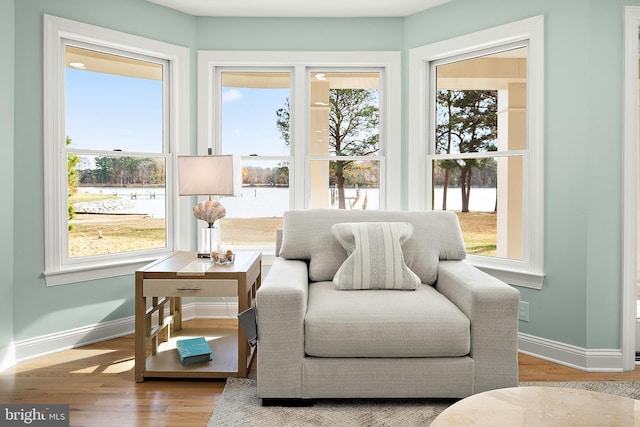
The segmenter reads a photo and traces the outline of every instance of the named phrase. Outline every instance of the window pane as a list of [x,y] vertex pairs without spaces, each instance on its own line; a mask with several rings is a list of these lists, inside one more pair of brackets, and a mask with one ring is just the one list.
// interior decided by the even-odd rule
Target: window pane
[[[282,215],[289,207],[289,167],[285,157],[290,155],[290,93],[291,78],[289,72],[233,72],[223,71],[221,75],[222,88],[221,123],[221,154],[232,154],[244,156],[256,156],[255,160],[243,162],[243,189],[241,197],[227,197],[220,199],[226,210],[226,217],[220,220],[221,234],[221,244],[226,245],[272,245],[275,241],[276,229],[282,227]],[[260,160],[259,156],[283,156],[282,160]]]
[[487,90],[438,90],[436,105],[436,154],[480,152],[497,151],[497,91]]
[[377,156],[379,152],[380,97],[379,93],[380,72],[327,72],[313,71],[310,80],[310,156],[337,156],[362,157],[364,160],[342,160],[338,161],[312,160],[310,166],[310,196],[309,207],[314,208],[367,209],[379,209],[380,161],[364,161],[365,157]]
[[289,207],[289,168],[285,162],[262,161],[253,161],[243,163],[243,187],[241,197],[222,197],[220,201],[226,209],[226,216],[220,220],[221,232],[221,240],[223,244],[232,245],[260,244],[271,245],[275,242],[276,229],[282,227],[282,218],[284,213]]
[[312,187],[311,186],[309,208],[365,209],[372,210],[379,210],[380,202],[380,161],[336,161],[316,160],[311,162],[310,168]]
[[69,215],[68,226],[69,258],[119,253],[167,247],[166,230],[166,168],[165,159],[157,157],[105,156],[83,156],[68,154],[69,172]]
[[221,116],[222,154],[271,156],[289,155],[290,89],[290,72],[222,72],[222,99]]
[[522,156],[487,158],[455,158],[456,154],[499,152],[526,150],[526,90],[527,48],[523,47],[436,66],[435,120],[436,124],[434,153],[436,158],[440,155],[454,155],[434,161],[432,199],[434,209],[450,209],[458,212],[468,253],[519,260],[523,259],[524,238],[523,204],[524,172]]
[[163,153],[163,66],[159,64],[71,46],[65,46],[66,58],[66,134],[71,140],[71,148],[96,150]]
[[433,177],[432,200],[434,209],[455,211],[459,217],[465,243],[469,254],[515,259],[520,260],[523,256],[523,156],[511,156],[510,157],[442,160],[433,162]]
[[316,156],[330,155],[343,156],[370,156],[379,154],[379,87],[380,75],[376,72],[337,72],[311,72],[310,95],[311,102],[310,109],[310,154]]
[[435,154],[482,152],[505,150],[526,149],[526,83],[527,49],[523,47],[483,56],[440,65],[436,67],[436,117]]

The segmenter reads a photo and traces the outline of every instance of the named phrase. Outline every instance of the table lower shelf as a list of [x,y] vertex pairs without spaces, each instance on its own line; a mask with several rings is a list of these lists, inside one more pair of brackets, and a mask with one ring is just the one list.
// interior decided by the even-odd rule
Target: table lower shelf
[[[144,378],[160,377],[189,378],[218,378],[237,377],[238,371],[238,328],[228,327],[211,329],[211,328],[184,327],[167,341],[159,345],[159,350],[157,354],[147,356],[145,369],[143,373]],[[176,340],[204,336],[212,350],[212,361],[189,365],[181,365],[176,348]]]

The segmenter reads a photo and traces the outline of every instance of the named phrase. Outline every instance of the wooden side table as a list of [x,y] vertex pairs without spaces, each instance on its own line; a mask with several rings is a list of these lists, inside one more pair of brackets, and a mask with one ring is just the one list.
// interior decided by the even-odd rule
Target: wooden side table
[[[249,347],[244,332],[238,327],[237,319],[229,319],[228,325],[220,328],[182,328],[182,297],[238,297],[238,312],[246,310],[254,303],[257,290],[261,283],[261,252],[236,252],[234,264],[217,265],[206,259],[197,259],[197,252],[178,252],[152,263],[137,271],[135,275],[135,379],[139,383],[150,377],[203,378],[246,377],[256,348]],[[180,363],[175,346],[177,339],[204,336],[212,349],[213,361],[185,366]]]

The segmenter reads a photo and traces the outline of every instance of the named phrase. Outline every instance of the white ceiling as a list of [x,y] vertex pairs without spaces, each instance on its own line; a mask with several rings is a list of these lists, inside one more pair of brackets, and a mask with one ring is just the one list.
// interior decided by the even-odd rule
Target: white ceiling
[[398,17],[405,16],[443,4],[453,0],[293,0],[146,0],[196,16],[226,16],[249,17]]

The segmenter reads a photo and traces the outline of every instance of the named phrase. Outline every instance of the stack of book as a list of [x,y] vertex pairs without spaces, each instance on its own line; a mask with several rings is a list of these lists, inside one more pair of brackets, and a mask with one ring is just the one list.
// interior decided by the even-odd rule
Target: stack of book
[[208,362],[212,360],[211,355],[212,351],[205,338],[202,337],[179,340],[176,343],[176,347],[180,360],[183,365],[189,365],[199,363]]

